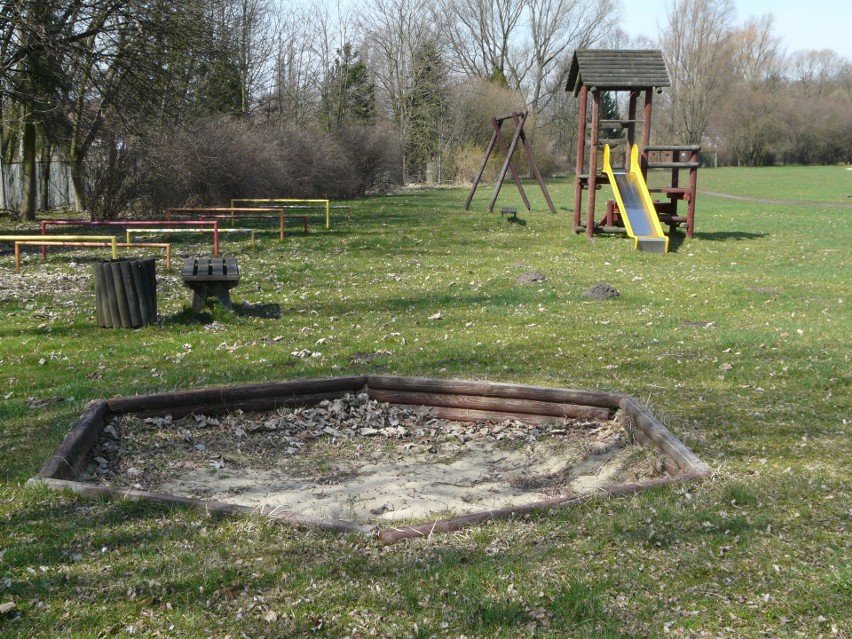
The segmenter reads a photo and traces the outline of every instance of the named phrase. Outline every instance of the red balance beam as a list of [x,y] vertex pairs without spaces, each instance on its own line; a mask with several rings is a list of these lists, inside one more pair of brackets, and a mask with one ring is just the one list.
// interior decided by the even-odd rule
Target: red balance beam
[[212,217],[220,217],[217,215],[205,215],[203,214],[236,213],[252,213],[259,214],[262,212],[277,212],[279,219],[279,239],[283,241],[284,237],[284,209],[280,207],[271,208],[255,207],[172,207],[166,209],[166,219],[171,221],[173,213],[188,213],[201,214],[199,219],[208,220]]
[[261,213],[256,214],[234,213],[229,214],[210,214],[199,216],[203,220],[211,220],[230,219],[232,222],[236,219],[270,219],[279,218],[279,237],[282,241],[285,236],[285,226],[284,221],[288,219],[293,220],[301,220],[306,234],[309,232],[309,215],[285,215],[282,213],[265,214]]

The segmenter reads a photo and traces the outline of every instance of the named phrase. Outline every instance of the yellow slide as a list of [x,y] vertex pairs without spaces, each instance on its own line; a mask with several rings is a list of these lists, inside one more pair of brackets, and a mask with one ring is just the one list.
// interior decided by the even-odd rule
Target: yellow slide
[[638,146],[634,145],[631,150],[630,170],[626,172],[614,172],[610,162],[610,145],[604,145],[603,162],[603,171],[608,177],[629,237],[635,238],[635,249],[645,251],[667,253],[669,239],[663,232],[650,194],[640,169],[638,158]]

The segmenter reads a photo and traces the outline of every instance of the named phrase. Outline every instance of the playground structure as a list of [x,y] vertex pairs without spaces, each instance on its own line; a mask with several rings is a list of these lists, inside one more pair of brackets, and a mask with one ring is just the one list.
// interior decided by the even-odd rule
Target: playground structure
[[[506,176],[507,172],[511,172],[512,176],[527,210],[531,211],[531,206],[524,189],[516,168],[512,160],[519,143],[523,146],[527,156],[531,171],[537,181],[551,212],[556,214],[556,210],[539,171],[530,145],[523,130],[530,112],[514,112],[505,116],[491,118],[492,136],[485,153],[478,172],[473,181],[472,187],[465,204],[465,210],[469,210],[473,198],[486,167],[491,154],[498,143],[505,157],[489,206],[488,211],[492,213]],[[510,119],[514,121],[515,129],[514,134],[508,148],[502,133],[502,126],[505,121]]]
[[[171,243],[153,243],[149,242],[141,243],[117,242],[115,237],[109,236],[112,241],[76,241],[49,239],[27,240],[19,240],[14,242],[15,252],[15,273],[20,275],[21,263],[21,246],[39,246],[43,248],[48,246],[86,248],[102,248],[106,247],[125,248],[154,248],[165,249],[165,266],[167,271],[171,271]],[[113,259],[117,259],[117,254],[113,251]],[[82,236],[90,239],[97,236]],[[52,238],[61,236],[47,236]],[[45,254],[42,259],[47,259]]]
[[[633,184],[638,174],[646,185],[649,169],[671,169],[670,186],[646,189],[650,193],[661,193],[667,202],[652,202],[657,224],[668,224],[670,231],[684,223],[688,239],[693,237],[695,226],[695,207],[699,145],[681,146],[650,145],[650,131],[653,95],[671,84],[661,50],[605,50],[577,49],[574,53],[565,91],[572,91],[579,101],[579,114],[573,227],[575,232],[584,232],[590,239],[596,231],[609,232],[630,231],[630,221],[618,200],[608,202],[605,219],[595,221],[596,191],[604,184],[612,184],[612,178],[599,167],[599,149],[601,145],[626,146],[625,173],[633,175]],[[627,119],[601,119],[601,97],[603,92],[629,92]],[[620,128],[626,132],[626,138],[602,139],[600,130]],[[680,185],[680,170],[689,170],[689,181],[686,187]],[[585,220],[583,220],[583,190],[589,191]],[[687,205],[686,215],[679,215],[677,203],[683,199]],[[640,95],[644,98],[641,118],[637,117]],[[641,126],[641,141],[637,142],[637,125]],[[642,249],[649,244],[637,242],[635,247]],[[592,100],[591,115],[588,110],[590,93]],[[638,152],[634,155],[631,149],[638,144]],[[638,171],[634,171],[633,163],[638,163]]]
[[288,209],[295,208],[303,209],[314,208],[325,209],[326,230],[330,228],[330,212],[331,208],[347,208],[351,219],[351,207],[347,206],[338,206],[332,207],[328,199],[304,199],[282,198],[235,198],[230,201],[231,208],[236,207],[237,203],[256,204],[263,204],[270,205],[275,208],[283,207]]
[[263,220],[277,217],[279,221],[279,238],[282,242],[285,237],[285,221],[289,219],[297,219],[302,221],[304,232],[308,234],[308,215],[285,215],[285,207],[185,207],[181,208],[174,207],[166,209],[166,220],[172,220],[175,214],[196,214],[200,220],[212,220],[229,219],[233,223],[237,219],[254,219]]
[[[267,215],[262,213],[254,214],[245,214],[232,213],[228,214],[206,214],[199,217],[200,220],[230,220],[233,226],[235,220],[240,219],[251,219],[262,220],[274,218],[276,214]],[[283,241],[285,237],[285,220],[291,219],[294,220],[301,220],[305,234],[309,233],[309,216],[305,215],[285,215],[281,212],[278,216],[279,220],[279,240]]]
[[31,244],[42,245],[43,257],[47,258],[44,247],[46,243],[58,246],[93,246],[110,247],[112,258],[117,260],[118,256],[117,249],[119,244],[115,236],[109,235],[66,235],[53,236],[47,240],[43,235],[0,235],[0,242],[13,242],[15,255],[16,271],[19,275],[21,262],[20,251],[21,246]]
[[623,216],[623,221],[629,237],[635,238],[634,249],[656,252],[668,252],[668,239],[663,232],[651,196],[639,167],[637,146],[633,145],[631,149],[630,169],[625,172],[615,172],[611,166],[610,149],[609,145],[603,145],[603,171],[609,180],[620,212]]
[[[219,225],[217,221],[176,221],[164,220],[126,221],[90,221],[68,220],[43,220],[41,224],[41,239],[46,239],[47,230],[48,226],[119,226],[135,232],[139,229],[146,229],[150,232],[155,231],[169,233],[175,233],[187,229],[184,227],[198,227],[212,232],[213,238],[213,257],[219,257]],[[42,249],[42,256],[46,257],[46,244]],[[78,238],[84,241],[93,238],[85,236]],[[127,237],[127,244],[131,241],[129,231]],[[37,235],[34,239],[40,239]]]
[[167,234],[176,233],[211,233],[215,234],[226,233],[249,233],[251,246],[255,246],[256,236],[256,229],[246,228],[220,228],[216,229],[210,228],[176,228],[170,227],[160,228],[143,227],[139,228],[127,228],[125,231],[126,243],[131,244],[133,235],[148,235],[158,233],[163,233]]

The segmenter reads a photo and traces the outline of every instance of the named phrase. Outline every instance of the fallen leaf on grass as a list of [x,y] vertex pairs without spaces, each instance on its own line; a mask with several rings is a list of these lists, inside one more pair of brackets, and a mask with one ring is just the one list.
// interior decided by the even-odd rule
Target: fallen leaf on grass
[[303,350],[291,352],[291,355],[300,358],[304,359],[313,357],[314,358],[322,357],[322,353],[309,350],[310,349],[303,349]]

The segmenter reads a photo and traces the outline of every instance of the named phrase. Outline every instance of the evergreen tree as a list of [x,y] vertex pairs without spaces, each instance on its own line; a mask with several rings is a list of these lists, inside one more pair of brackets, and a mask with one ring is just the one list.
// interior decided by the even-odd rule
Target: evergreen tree
[[407,111],[410,115],[409,135],[406,141],[406,170],[408,178],[422,178],[427,163],[439,156],[447,98],[445,82],[446,68],[435,39],[428,39],[415,50],[412,61],[412,82],[408,96],[408,106]]
[[324,84],[321,97],[321,107],[319,115],[320,123],[326,131],[334,131],[350,124],[370,124],[375,118],[375,88],[366,65],[348,42],[337,54],[337,58]]
[[[611,92],[602,91],[600,101],[600,118],[603,120],[619,120],[621,117],[616,100]],[[602,128],[600,132],[602,138],[611,139],[623,138],[623,129],[620,127],[611,127],[609,128]]]

